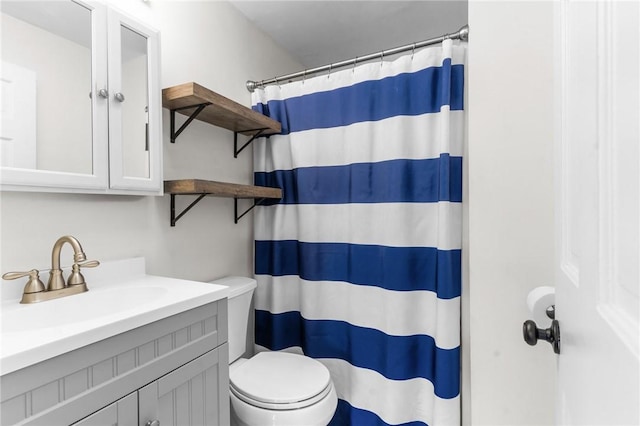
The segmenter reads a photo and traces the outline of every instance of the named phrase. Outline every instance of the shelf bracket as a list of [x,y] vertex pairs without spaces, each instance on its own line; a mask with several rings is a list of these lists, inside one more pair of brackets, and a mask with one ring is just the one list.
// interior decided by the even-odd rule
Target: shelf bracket
[[254,199],[253,205],[246,210],[246,211],[239,215],[238,214],[238,198],[234,198],[234,223],[237,224],[242,217],[243,217],[256,207],[258,205],[265,200],[267,199],[263,197],[263,198],[258,199],[257,201]]
[[200,194],[197,199],[190,204],[180,213],[176,217],[175,208],[175,200],[176,194],[171,194],[171,200],[170,198],[171,208],[170,206],[171,219],[170,217],[171,226],[174,227],[177,221],[208,194]]
[[238,149],[238,132],[234,132],[234,158],[237,158],[238,154],[242,151],[252,142],[258,137],[263,134],[264,131],[269,129],[267,128],[261,128],[259,129],[254,129],[248,130],[245,132],[254,131],[256,132],[243,146]]
[[[177,138],[186,128],[200,113],[206,106],[211,105],[211,102],[205,103],[172,109],[170,111],[170,142],[174,143]],[[176,111],[187,109],[191,109],[195,107],[196,109],[188,118],[176,132],[175,128],[175,117]]]

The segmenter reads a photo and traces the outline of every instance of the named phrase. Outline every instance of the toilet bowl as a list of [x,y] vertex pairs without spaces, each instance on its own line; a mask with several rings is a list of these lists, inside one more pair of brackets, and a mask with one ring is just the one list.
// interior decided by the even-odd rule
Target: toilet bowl
[[244,426],[260,425],[313,426],[326,426],[334,414],[337,403],[337,396],[327,368],[319,362],[301,355],[279,352],[262,352],[249,359],[240,359],[231,365],[230,378],[230,391],[232,423]]
[[240,358],[246,351],[247,335],[252,295],[256,286],[256,280],[243,277],[226,277],[212,282],[213,283],[228,286],[230,290],[228,301],[228,337],[230,368],[229,372],[230,386],[231,424],[241,426],[326,426],[334,415],[337,405],[337,395],[328,370],[322,363],[306,356],[284,352],[261,352],[250,358]]

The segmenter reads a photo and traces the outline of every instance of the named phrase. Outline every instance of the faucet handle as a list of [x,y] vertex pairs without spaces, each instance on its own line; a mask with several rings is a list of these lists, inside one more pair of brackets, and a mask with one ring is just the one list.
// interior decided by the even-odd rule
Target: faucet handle
[[96,267],[100,265],[100,262],[97,260],[92,260],[90,261],[86,261],[81,263],[77,263],[75,264],[79,267],[86,267],[91,268]]
[[6,280],[12,280],[24,277],[29,275],[29,280],[25,286],[24,291],[25,294],[32,293],[36,293],[45,291],[45,287],[43,283],[39,277],[39,271],[35,269],[25,272],[9,272],[2,275],[2,278]]
[[86,285],[84,277],[80,272],[80,267],[88,267],[90,268],[99,266],[100,262],[96,260],[90,260],[92,261],[87,261],[80,263],[74,263],[72,267],[72,272],[67,282],[67,286],[78,285]]

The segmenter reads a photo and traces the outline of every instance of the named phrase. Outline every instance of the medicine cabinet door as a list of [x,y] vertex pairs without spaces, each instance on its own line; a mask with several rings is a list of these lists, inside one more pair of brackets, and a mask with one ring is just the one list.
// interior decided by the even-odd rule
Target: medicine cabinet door
[[77,1],[19,1],[3,0],[0,4],[2,65],[0,69],[1,114],[0,141],[0,181],[3,189],[26,190],[36,188],[53,191],[69,188],[73,190],[92,189],[103,189],[108,186],[107,151],[107,103],[106,8],[100,4]]
[[114,189],[125,190],[162,191],[161,167],[162,163],[161,140],[161,105],[159,75],[159,49],[157,32],[113,10],[109,10],[109,125],[110,187]]

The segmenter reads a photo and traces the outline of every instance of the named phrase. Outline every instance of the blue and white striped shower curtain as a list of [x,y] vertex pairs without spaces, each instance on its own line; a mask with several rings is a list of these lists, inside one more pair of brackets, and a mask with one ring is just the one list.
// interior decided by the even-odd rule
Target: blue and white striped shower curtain
[[283,199],[274,205],[255,208],[256,344],[270,350],[299,350],[327,365],[337,389],[339,405],[331,425],[457,425],[460,421],[460,306],[461,280],[462,164],[464,121],[463,98],[465,47],[446,40],[441,46],[424,49],[392,61],[371,63],[299,82],[270,86],[253,94],[253,108],[281,122],[283,132],[254,145],[255,184],[283,188]]

